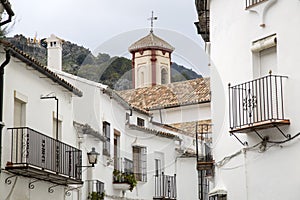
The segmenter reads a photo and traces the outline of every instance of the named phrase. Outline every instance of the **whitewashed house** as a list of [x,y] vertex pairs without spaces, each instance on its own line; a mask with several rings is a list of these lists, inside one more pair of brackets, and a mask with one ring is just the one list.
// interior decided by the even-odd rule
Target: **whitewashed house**
[[82,92],[74,86],[51,71],[23,52],[20,51],[8,43],[1,41],[0,48],[0,58],[4,71],[3,92],[4,96],[3,103],[3,127],[1,138],[1,157],[0,192],[0,199],[41,199],[64,199],[67,190],[69,185],[73,185],[82,184],[81,171],[81,161],[82,153],[77,145],[77,138],[75,130],[73,126],[73,99],[78,98],[82,96]]
[[[163,58],[162,62],[169,63],[162,68],[162,74],[167,82],[158,82],[148,87],[141,86],[137,89],[119,92],[114,91],[104,85],[80,78],[61,71],[61,57],[63,40],[53,35],[46,40],[48,51],[47,67],[43,66],[37,61],[8,43],[1,42],[1,53],[2,67],[5,67],[4,84],[4,103],[1,165],[3,169],[1,174],[0,193],[2,199],[71,199],[197,199],[197,178],[196,161],[197,143],[194,135],[202,125],[210,123],[210,98],[209,79],[205,78],[178,83],[170,83],[170,59],[170,53],[168,58]],[[91,150],[100,154],[96,164],[90,164],[87,155],[91,154]],[[161,47],[157,46],[150,51],[161,51]],[[150,54],[153,60],[155,56]],[[161,52],[160,56],[165,54]]]
[[[215,161],[215,168],[214,187],[210,191],[210,199],[248,200],[253,199],[257,200],[270,199],[274,200],[289,199],[298,199],[300,194],[299,189],[299,165],[300,161],[298,153],[300,148],[299,137],[300,126],[298,122],[300,107],[297,101],[299,97],[297,90],[300,80],[297,66],[300,60],[299,53],[299,46],[300,2],[295,0],[287,1],[274,0],[216,1],[199,1],[199,32],[205,39],[207,49],[210,49],[212,72],[212,119],[214,124],[213,129],[213,154]],[[205,37],[207,32],[210,37]]]
[[[83,186],[81,198],[85,198],[93,191],[101,192],[105,191],[105,199],[118,199],[122,197],[129,199],[197,199],[197,181],[195,140],[196,122],[210,123],[210,113],[208,108],[210,99],[209,79],[200,79],[177,83],[161,85],[161,83],[150,84],[150,87],[141,86],[136,89],[116,92],[104,85],[90,81],[56,70],[54,71],[62,77],[69,81],[84,92],[84,97],[74,100],[74,125],[81,139],[81,147],[84,155],[92,145],[101,152],[100,163],[93,168],[88,169],[82,174],[86,182],[98,182],[103,188],[99,191],[95,188]],[[137,186],[130,192],[127,184],[119,183],[118,178],[112,175],[116,170],[127,173],[134,173],[137,180]],[[133,59],[133,63],[137,64],[140,62]],[[170,69],[168,68],[167,76],[170,76]],[[153,37],[153,32],[146,37]],[[156,46],[155,52],[161,50]],[[148,48],[152,41],[148,41]],[[154,55],[147,55],[150,59]],[[148,60],[144,58],[141,62]],[[193,112],[188,115],[189,110]],[[144,76],[149,76],[146,72]],[[136,81],[140,77],[135,77]],[[187,182],[191,184],[181,184]],[[150,80],[154,79],[150,76]]]

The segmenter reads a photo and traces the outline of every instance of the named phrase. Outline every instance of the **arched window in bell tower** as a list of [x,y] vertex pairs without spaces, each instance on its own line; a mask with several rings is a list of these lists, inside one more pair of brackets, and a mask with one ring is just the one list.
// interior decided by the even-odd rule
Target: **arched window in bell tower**
[[167,84],[168,82],[168,73],[166,69],[164,68],[162,68],[161,71],[161,84]]
[[144,74],[143,70],[140,74],[140,84],[143,88],[144,84]]

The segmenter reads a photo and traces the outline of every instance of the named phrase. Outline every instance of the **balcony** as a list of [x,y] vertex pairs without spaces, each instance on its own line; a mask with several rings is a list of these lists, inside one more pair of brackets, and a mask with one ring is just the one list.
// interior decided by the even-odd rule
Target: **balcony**
[[198,171],[202,170],[206,170],[207,172],[211,172],[213,168],[214,164],[214,162],[213,157],[211,153],[212,135],[211,128],[212,130],[212,125],[210,124],[198,124],[197,126],[196,143],[197,163],[197,169]]
[[197,29],[197,33],[200,34],[205,42],[209,42],[210,40],[209,36],[210,32],[210,19],[209,15],[210,15],[209,9],[209,5],[207,1],[208,0],[196,0],[196,6],[198,14],[198,19],[199,21],[194,23]]
[[104,188],[104,183],[98,180],[87,180],[88,196],[87,200],[88,199],[95,200],[103,200],[105,195]]
[[246,0],[246,9],[259,4],[266,1],[268,0]]
[[132,191],[135,186],[136,186],[137,182],[137,181],[133,172],[133,161],[126,158],[119,158],[114,161],[116,162],[117,160],[117,165],[115,162],[115,168],[113,172],[113,188],[117,190],[121,190],[123,191],[128,190]]
[[260,78],[247,82],[234,86],[229,86],[229,110],[230,132],[233,133],[238,132],[242,133],[246,133],[254,131],[261,129],[265,129],[273,127],[277,127],[283,125],[289,125],[290,123],[289,119],[286,119],[284,112],[284,104],[283,83],[286,76],[273,75],[270,75]]
[[81,166],[82,158],[82,152],[78,149],[31,129],[26,127],[20,128],[9,128],[8,130],[11,134],[11,160],[7,162],[5,169],[13,174],[50,182],[59,185],[78,184],[82,184],[81,175],[81,168],[76,166]]
[[173,175],[175,176],[165,175],[162,171],[162,174],[155,175],[155,194],[153,198],[155,200],[166,200],[166,199],[170,200],[174,200],[177,198],[176,183],[176,174]]

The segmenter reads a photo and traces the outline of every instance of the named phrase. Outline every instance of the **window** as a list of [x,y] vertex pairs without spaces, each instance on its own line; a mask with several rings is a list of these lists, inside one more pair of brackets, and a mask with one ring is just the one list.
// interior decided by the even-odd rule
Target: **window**
[[133,161],[126,158],[124,158],[124,173],[128,174],[132,174],[133,172]]
[[103,124],[103,134],[105,138],[105,141],[103,145],[103,155],[110,156],[110,124],[108,122],[104,121]]
[[[26,108],[26,103],[15,97],[14,102],[14,127],[23,127],[25,126]],[[13,137],[13,152],[18,152],[11,155],[13,156],[12,159],[16,161],[16,163],[20,162],[21,164],[22,160],[22,152],[18,150],[18,147],[21,147],[23,144],[22,138],[24,137],[22,133],[22,131],[18,131],[16,137]]]
[[160,174],[161,176],[164,168],[164,154],[161,152],[154,152],[154,174],[157,178]]
[[126,113],[126,123],[130,124],[130,114],[128,113]]
[[227,194],[217,194],[215,195],[211,196],[210,195],[209,200],[227,200]]
[[144,85],[145,80],[144,79],[144,72],[141,72],[140,75],[140,86],[143,87]]
[[162,172],[161,160],[159,159],[155,159],[155,176],[159,176]]
[[198,187],[199,195],[199,199],[201,200],[208,199],[209,183],[208,179],[206,178],[207,174],[207,170],[199,170],[198,173],[198,181],[199,185]]
[[133,146],[133,171],[137,181],[141,181],[146,182],[147,180],[147,152],[146,147]]
[[21,127],[25,126],[26,116],[26,103],[16,98],[14,100],[14,126],[17,127]]
[[167,84],[168,82],[168,73],[166,69],[164,67],[161,71],[161,84]]
[[271,71],[273,74],[277,72],[277,47],[276,49],[277,44],[277,40],[276,35],[273,35],[266,37],[256,41],[252,43],[252,49],[251,47],[253,58],[253,78],[258,78],[269,75]]
[[114,129],[114,169],[121,170],[120,161],[120,132]]
[[143,126],[144,128],[144,119],[137,117],[137,125],[139,126]]

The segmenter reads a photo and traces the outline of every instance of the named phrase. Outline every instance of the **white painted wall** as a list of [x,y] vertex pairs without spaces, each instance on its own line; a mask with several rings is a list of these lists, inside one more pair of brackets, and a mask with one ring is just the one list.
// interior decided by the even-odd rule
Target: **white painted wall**
[[206,103],[202,104],[199,104],[169,108],[158,110],[152,110],[151,113],[153,113],[153,121],[160,122],[167,124],[177,123],[184,122],[189,122],[194,121],[211,119],[210,103]]
[[167,70],[168,74],[167,83],[170,83],[171,79],[170,80],[171,74],[170,64],[171,62],[170,58],[170,54],[171,53],[167,52],[164,54],[161,50],[156,50],[154,51],[156,60],[155,62],[156,70],[156,75],[152,74],[152,63],[151,59],[152,55],[151,50],[146,50],[142,52],[144,53],[136,52],[134,54],[134,58],[135,88],[145,87],[153,85],[152,84],[152,76],[156,76],[156,84],[161,84],[161,71],[164,67]]
[[[108,199],[113,199],[122,196],[122,192],[113,188],[112,179],[113,163],[108,164],[110,159],[113,159],[113,129],[120,131],[120,156],[132,160],[132,144],[136,144],[147,147],[147,182],[138,182],[138,186],[131,192],[127,191],[125,196],[134,199],[153,199],[154,191],[154,160],[158,152],[164,155],[164,171],[166,175],[172,175],[176,174],[183,180],[189,179],[197,183],[197,176],[194,176],[195,166],[195,162],[189,161],[183,164],[177,165],[179,154],[174,150],[179,145],[172,139],[160,137],[145,131],[131,129],[126,124],[126,112],[130,113],[113,98],[102,92],[104,86],[79,78],[61,72],[60,75],[68,80],[83,91],[85,97],[74,99],[74,120],[83,124],[88,123],[102,134],[102,121],[106,121],[110,123],[111,131],[111,157],[103,156],[102,151],[103,145],[100,141],[91,136],[84,136],[81,145],[84,156],[86,152],[90,151],[91,147],[95,147],[97,151],[101,153],[98,164],[93,168],[83,171],[83,180],[92,179],[97,179],[105,183],[105,192]],[[139,112],[133,111],[130,120],[130,124],[136,124],[138,117],[145,119],[145,127],[152,129],[179,135],[183,141],[182,148],[186,148],[191,146],[193,142],[193,138],[182,136],[176,133],[154,125],[150,121],[150,117]],[[177,190],[181,197],[180,199],[190,199],[190,193],[197,194],[196,184],[191,192],[186,193],[177,181]],[[84,184],[81,198],[86,198],[87,194],[87,190]],[[85,157],[82,164],[88,164]]]
[[[211,1],[210,8],[211,24],[211,56],[213,64],[212,71],[212,108],[214,140],[214,157],[217,162],[243,149],[243,147],[234,137],[229,135],[228,102],[228,82],[233,85],[251,80],[255,75],[253,71],[253,56],[251,52],[252,42],[273,34],[277,35],[277,74],[290,77],[284,83],[284,102],[285,115],[291,121],[291,125],[281,129],[286,133],[293,136],[300,131],[300,126],[298,122],[300,107],[297,101],[300,96],[296,86],[300,84],[300,78],[297,66],[300,62],[299,51],[300,15],[299,11],[300,7],[300,1],[267,1],[260,6],[273,2],[264,14],[264,28],[259,26],[263,21],[258,14],[245,9],[245,1],[227,0],[229,1]],[[267,151],[261,152],[256,148],[240,153],[223,166],[216,169],[215,185],[225,187],[228,192],[228,199],[254,200],[272,199],[276,200],[285,199],[297,199],[300,194],[298,189],[299,183],[299,167],[300,162],[298,154],[300,147],[298,138],[281,145],[268,145]],[[281,134],[275,129],[259,131],[264,136],[269,136],[271,140],[280,141],[284,140]],[[242,141],[248,141],[249,146],[259,143],[260,139],[253,133],[247,135],[237,134]],[[260,8],[256,5],[253,9]]]
[[[26,119],[25,126],[29,127],[48,136],[53,137],[53,112],[56,112],[56,101],[53,99],[45,100],[41,100],[40,96],[54,92],[59,101],[59,115],[63,118],[62,125],[62,141],[72,146],[76,147],[77,138],[75,132],[73,132],[73,105],[72,94],[66,91],[66,89],[56,84],[52,81],[15,58],[11,57],[9,64],[5,67],[4,84],[4,120],[5,126],[3,130],[2,153],[2,159],[1,168],[5,168],[6,162],[10,161],[11,143],[11,133],[6,129],[14,127],[13,115],[14,105],[14,93],[17,92],[27,99],[26,110]],[[10,194],[10,199],[34,199],[39,200],[42,195],[44,199],[64,199],[64,186],[57,186],[52,194],[48,194],[48,188],[54,184],[47,182],[41,181],[34,183],[35,189],[29,189],[28,184],[34,179],[23,178],[18,176],[17,180],[12,178],[12,184],[10,185],[5,184],[4,180],[11,175],[4,171],[0,175],[0,199],[6,199]],[[4,49],[1,46],[0,60],[1,64],[5,59]]]

